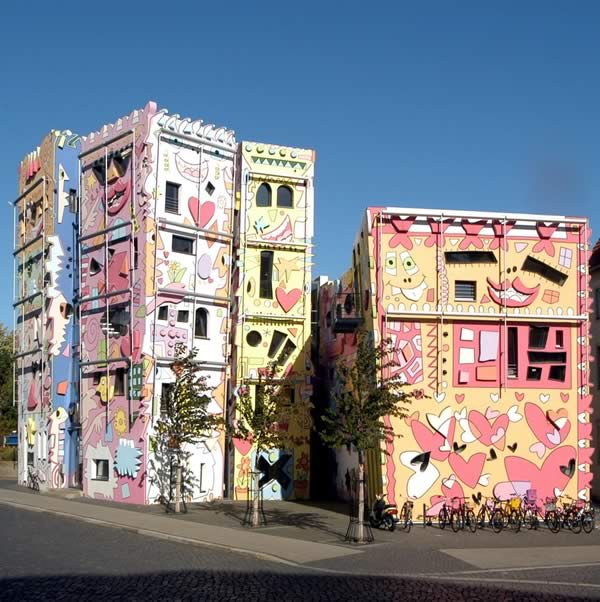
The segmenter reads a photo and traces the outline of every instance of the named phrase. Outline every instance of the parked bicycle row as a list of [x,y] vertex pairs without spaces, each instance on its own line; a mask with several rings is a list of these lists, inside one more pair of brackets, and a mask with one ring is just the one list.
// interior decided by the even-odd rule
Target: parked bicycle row
[[[553,534],[565,529],[575,533],[591,533],[595,527],[595,509],[590,503],[564,495],[558,498],[546,498],[542,503],[537,497],[536,490],[528,490],[524,496],[515,495],[508,500],[502,500],[495,498],[483,498],[479,495],[471,498],[455,497],[440,500],[435,507],[425,511],[424,526],[438,526],[441,530],[448,528],[455,532],[467,530],[474,533],[479,529],[490,529],[497,534],[506,529],[518,532],[522,529],[536,530],[541,526],[546,526]],[[399,512],[396,504],[386,504],[383,496],[378,496],[370,513],[369,520],[372,527],[383,528],[394,531],[397,527],[409,533],[413,524],[414,502],[405,501]]]

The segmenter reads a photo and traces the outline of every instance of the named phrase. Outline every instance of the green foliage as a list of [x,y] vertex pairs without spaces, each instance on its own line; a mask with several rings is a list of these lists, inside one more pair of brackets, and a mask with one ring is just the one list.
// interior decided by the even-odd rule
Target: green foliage
[[259,371],[259,380],[254,383],[255,395],[251,392],[252,384],[246,380],[240,387],[235,407],[236,415],[233,424],[229,425],[229,434],[233,437],[252,442],[257,451],[257,460],[261,451],[272,449],[283,449],[293,444],[293,439],[289,427],[291,420],[310,411],[311,403],[306,401],[298,399],[290,404],[289,397],[289,390],[284,379],[280,374],[281,367],[276,362],[272,362],[263,370]]
[[387,416],[402,418],[407,416],[411,394],[401,390],[403,385],[399,377],[385,377],[395,365],[392,354],[393,347],[391,341],[385,341],[379,346],[373,345],[371,338],[365,331],[358,331],[356,352],[353,357],[339,359],[336,365],[338,384],[331,394],[334,406],[327,409],[322,417],[323,426],[320,435],[324,443],[332,447],[354,446],[359,452],[360,457],[366,450],[381,449],[381,441],[389,441],[394,435],[392,428],[384,423],[383,418]]
[[13,375],[13,333],[7,328],[0,323],[0,436],[11,432],[17,428],[17,410],[13,403],[14,386]]
[[181,450],[185,444],[192,444],[210,435],[210,431],[220,427],[223,422],[221,416],[209,413],[208,408],[211,399],[210,395],[212,391],[206,382],[206,376],[199,374],[195,350],[188,350],[184,344],[178,344],[175,349],[177,355],[171,367],[177,376],[174,385],[164,400],[166,411],[158,420],[155,425],[155,433],[151,441],[156,448],[176,450]]

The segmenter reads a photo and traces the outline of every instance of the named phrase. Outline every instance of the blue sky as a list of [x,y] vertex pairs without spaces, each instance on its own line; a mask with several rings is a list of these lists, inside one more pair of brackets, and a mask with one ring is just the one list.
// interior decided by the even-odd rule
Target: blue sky
[[590,216],[595,239],[600,231],[600,79],[598,72],[600,53],[600,2],[375,2],[292,2],[164,3],[124,3],[4,3],[0,11],[0,103],[3,138],[0,153],[0,255],[0,270],[6,274],[0,293],[0,321],[11,324],[12,211],[7,203],[16,197],[18,163],[51,128],[69,128],[85,135],[152,99],[173,112],[234,128],[239,138],[316,148],[316,272],[337,276],[349,265],[352,244],[363,209],[370,204],[481,210],[543,212]]

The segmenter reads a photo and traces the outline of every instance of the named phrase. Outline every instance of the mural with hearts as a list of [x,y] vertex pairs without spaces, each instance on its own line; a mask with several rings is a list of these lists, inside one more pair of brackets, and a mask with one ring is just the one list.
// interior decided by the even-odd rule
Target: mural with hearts
[[[253,395],[259,383],[261,373],[269,363],[277,361],[281,367],[282,386],[289,391],[290,403],[308,403],[312,393],[310,347],[310,297],[313,224],[313,185],[314,151],[242,141],[239,178],[240,196],[240,223],[238,259],[234,275],[234,356],[233,379],[235,386],[230,415],[232,419],[235,415],[235,394],[239,385],[248,384]],[[308,498],[311,417],[308,411],[291,417],[282,407],[281,423],[289,433],[294,445],[292,449],[270,451],[257,458],[249,441],[233,440],[233,463],[236,467],[234,495],[242,499],[247,496],[248,471],[257,468],[264,474],[261,484],[266,499]]]
[[377,340],[392,338],[396,352],[394,374],[399,374],[408,387],[419,393],[406,420],[387,420],[400,437],[388,443],[381,467],[371,467],[376,474],[381,468],[383,488],[392,502],[408,498],[427,504],[434,511],[444,495],[509,497],[528,488],[537,489],[538,499],[563,493],[589,500],[591,447],[590,398],[588,387],[589,359],[587,320],[589,301],[587,273],[588,227],[585,218],[426,211],[415,214],[396,208],[372,207],[367,210],[355,247],[353,268],[362,294],[365,327],[373,330]]

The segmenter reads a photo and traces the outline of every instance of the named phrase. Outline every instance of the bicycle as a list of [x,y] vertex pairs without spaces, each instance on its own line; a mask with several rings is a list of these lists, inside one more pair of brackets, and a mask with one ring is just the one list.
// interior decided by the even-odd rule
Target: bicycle
[[486,518],[489,519],[487,523],[496,534],[503,530],[503,516],[501,510],[498,509],[499,500],[495,498],[486,498],[485,502],[482,505],[477,515],[477,526],[481,529],[485,528],[486,524]]
[[450,511],[446,503],[448,501],[445,499],[442,507],[438,515],[438,525],[441,530],[444,530],[446,526],[450,524]]
[[470,507],[466,502],[467,498],[454,497],[452,500],[452,511],[450,517],[450,526],[455,533],[464,529],[466,525],[472,533],[475,533],[477,528],[477,523],[474,511]]
[[411,501],[405,501],[402,507],[399,518],[399,522],[400,528],[409,533],[413,524],[412,515],[413,508],[415,503]]
[[28,466],[27,483],[27,487],[35,491],[40,492],[40,479],[37,471],[38,470],[31,466]]
[[563,496],[569,501],[563,505],[562,513],[558,513],[561,519],[561,524],[577,534],[582,532],[582,528],[587,534],[591,533],[595,525],[595,518],[593,513],[584,500],[575,499],[568,496]]

